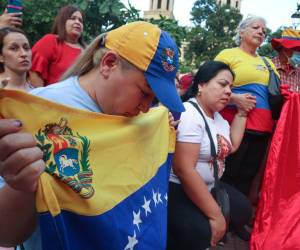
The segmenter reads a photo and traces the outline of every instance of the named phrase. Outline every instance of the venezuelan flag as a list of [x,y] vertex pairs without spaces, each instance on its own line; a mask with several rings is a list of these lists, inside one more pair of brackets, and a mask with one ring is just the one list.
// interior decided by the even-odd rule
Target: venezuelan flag
[[38,186],[36,202],[42,237],[43,249],[85,250],[94,249],[102,250],[165,249],[166,243],[166,221],[168,182],[172,155],[175,145],[175,131],[168,126],[168,111],[162,107],[154,108],[146,114],[142,114],[135,118],[112,116],[74,109],[39,98],[23,92],[11,90],[0,90],[0,116],[7,118],[18,118],[24,122],[24,131],[32,133],[35,137],[39,146],[43,151],[46,164],[46,171],[41,175]]

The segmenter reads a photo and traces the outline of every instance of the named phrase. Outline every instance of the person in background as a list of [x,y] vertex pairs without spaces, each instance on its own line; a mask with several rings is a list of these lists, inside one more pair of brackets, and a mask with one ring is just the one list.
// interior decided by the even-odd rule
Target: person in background
[[[168,203],[168,250],[199,250],[214,246],[222,239],[226,229],[226,223],[219,207],[210,192],[215,182],[213,171],[210,143],[203,118],[191,103],[185,102],[184,104],[186,111],[182,113],[178,129],[177,140],[170,179]],[[225,170],[225,159],[227,155],[236,151],[243,137],[248,113],[239,107],[230,128],[228,122],[218,113],[229,103],[234,75],[229,66],[222,62],[210,61],[201,65],[195,77],[192,86],[184,97],[184,100],[192,101],[202,110],[211,132],[217,153],[218,173],[220,178]],[[229,194],[230,202],[230,229],[239,231],[251,217],[251,204],[244,195],[229,185],[223,183],[224,187]]]
[[[32,54],[29,42],[24,32],[18,28],[10,27],[0,28],[0,87],[8,89],[13,89],[25,91],[29,91],[34,88],[28,81],[28,73],[31,67],[31,58]],[[6,248],[0,247],[0,250],[11,250],[14,248]]]
[[[299,31],[291,29],[285,29],[282,33],[282,38],[272,38],[271,42],[273,49],[277,51],[278,55],[272,59],[277,71],[280,76],[281,84],[286,86],[288,91],[300,92],[300,69],[298,65],[300,65],[300,38]],[[264,172],[266,162],[267,158],[266,157],[253,181],[250,191],[249,197],[253,204],[257,204],[259,197],[259,191]]]
[[[226,163],[227,168],[222,179],[235,187],[248,196],[252,181],[256,174],[265,156],[269,139],[273,131],[274,126],[268,101],[268,93],[269,71],[263,60],[257,53],[257,49],[265,39],[266,23],[263,18],[255,16],[248,16],[246,19],[242,20],[238,28],[237,41],[239,47],[223,50],[216,56],[215,60],[219,60],[228,64],[235,73],[236,77],[233,85],[231,101],[236,106],[229,106],[221,112],[223,116],[230,121],[235,111],[235,107],[242,107],[246,110],[255,107],[248,115],[245,134],[239,150],[227,158]],[[276,69],[271,60],[267,58],[268,62],[272,65],[273,69],[277,73]]]
[[11,27],[21,27],[22,25],[22,17],[21,19],[22,13],[20,12],[12,13],[8,13],[6,8],[5,10],[1,16],[0,17],[0,28]]
[[28,73],[31,67],[31,59],[32,55],[30,45],[28,40],[26,36],[22,30],[15,28],[10,28],[9,27],[0,29],[0,80],[2,87],[12,89],[16,89],[26,91],[30,91],[33,87],[28,81]]
[[85,47],[82,35],[83,31],[83,15],[81,11],[78,7],[71,5],[67,5],[60,9],[55,19],[52,29],[51,34],[47,34],[34,44],[32,51],[33,54],[32,67],[30,74],[30,78],[33,85],[38,86],[45,86],[57,82],[66,71],[75,61]]
[[300,38],[299,31],[290,29],[285,29],[282,34],[282,38],[272,38],[271,42],[273,49],[277,51],[278,55],[272,59],[273,62],[280,76],[281,84],[288,84],[291,91],[300,92],[300,68],[298,67],[300,64]]
[[[66,74],[64,80],[58,84],[54,84],[43,88],[34,89],[31,93],[46,99],[75,108],[112,115],[118,115],[132,118],[142,112],[147,113],[156,95],[160,102],[172,111],[183,112],[184,108],[176,89],[174,81],[178,65],[178,48],[168,33],[161,30],[155,25],[145,22],[133,22],[95,38],[90,45]],[[31,134],[20,132],[22,125],[22,121],[11,119],[1,119],[0,124],[0,182],[0,218],[0,224],[6,226],[0,226],[0,244],[8,246],[17,244],[25,240],[35,231],[37,236],[31,243],[40,246],[33,249],[41,249],[37,223],[37,215],[35,207],[35,199],[38,180],[45,167],[42,151],[37,147],[36,142]],[[148,51],[149,55],[143,52]],[[135,46],[138,41],[139,46]]]
[[181,75],[179,78],[177,86],[176,84],[178,91],[179,95],[182,96],[187,92],[188,88],[192,85],[193,79],[193,75],[190,73],[186,73],[188,74]]
[[[229,65],[234,72],[236,76],[233,84],[231,102],[233,104],[225,108],[221,113],[226,120],[231,121],[236,110],[236,107],[241,107],[245,110],[253,109],[248,115],[245,134],[238,150],[226,159],[226,170],[221,180],[233,186],[246,195],[249,196],[252,183],[257,173],[265,158],[270,138],[274,128],[274,122],[272,118],[268,98],[269,71],[263,60],[256,51],[265,39],[266,31],[266,21],[261,17],[251,15],[241,21],[238,27],[238,32],[236,37],[236,41],[239,46],[235,48],[225,49],[216,56],[215,60],[222,61]],[[250,236],[247,230],[245,229],[237,233],[244,239],[248,240]],[[269,63],[277,74],[276,68],[270,59],[266,58]]]

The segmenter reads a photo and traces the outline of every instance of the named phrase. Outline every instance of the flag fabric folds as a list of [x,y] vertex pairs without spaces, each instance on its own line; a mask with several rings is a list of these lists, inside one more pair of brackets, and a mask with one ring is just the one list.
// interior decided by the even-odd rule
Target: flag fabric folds
[[168,118],[168,111],[163,107],[153,108],[146,114],[142,114],[134,118],[130,118],[100,114],[71,108],[42,99],[23,92],[11,90],[0,90],[0,115],[5,118],[18,118],[23,122],[24,130],[33,134],[39,146],[43,151],[46,164],[46,171],[41,175],[38,186],[36,204],[39,217],[43,249],[86,250],[93,249],[104,250],[151,249],[162,250],[166,248],[167,208],[167,201],[168,183],[171,161],[175,146],[175,131],[169,127]]
[[300,95],[296,93],[291,93],[290,97],[285,104],[282,110],[271,144],[264,176],[260,199],[250,244],[251,250],[269,250],[273,249],[284,250],[293,250],[300,249],[299,237],[300,235],[300,218],[299,214],[300,208]]

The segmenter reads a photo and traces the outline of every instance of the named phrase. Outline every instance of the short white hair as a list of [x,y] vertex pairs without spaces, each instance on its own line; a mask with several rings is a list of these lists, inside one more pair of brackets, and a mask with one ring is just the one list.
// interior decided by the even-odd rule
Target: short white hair
[[237,33],[235,37],[235,41],[237,45],[240,45],[241,41],[240,33],[248,27],[253,23],[258,21],[262,21],[266,26],[266,20],[263,18],[258,16],[252,15],[248,15],[245,19],[240,22],[237,28]]

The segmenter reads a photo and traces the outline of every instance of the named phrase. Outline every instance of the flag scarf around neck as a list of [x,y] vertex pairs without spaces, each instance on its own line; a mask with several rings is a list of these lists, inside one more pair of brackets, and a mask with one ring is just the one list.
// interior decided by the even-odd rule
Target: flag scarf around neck
[[46,163],[46,171],[40,177],[37,193],[36,204],[39,217],[43,249],[85,250],[94,249],[102,250],[139,249],[145,250],[150,249],[163,250],[166,246],[167,197],[169,176],[171,161],[175,146],[175,131],[169,127],[168,118],[168,111],[164,107],[154,108],[147,113],[134,118],[130,118],[100,114],[71,108],[42,99],[19,91],[9,90],[0,90],[0,115],[5,118],[17,118],[23,122],[24,131],[31,132],[44,152],[44,159]]
[[300,218],[299,214],[300,208],[300,95],[296,93],[291,93],[290,97],[284,105],[272,139],[263,181],[258,209],[256,215],[255,223],[252,233],[250,245],[250,250],[287,250],[300,249],[300,244],[299,240],[300,234]]

